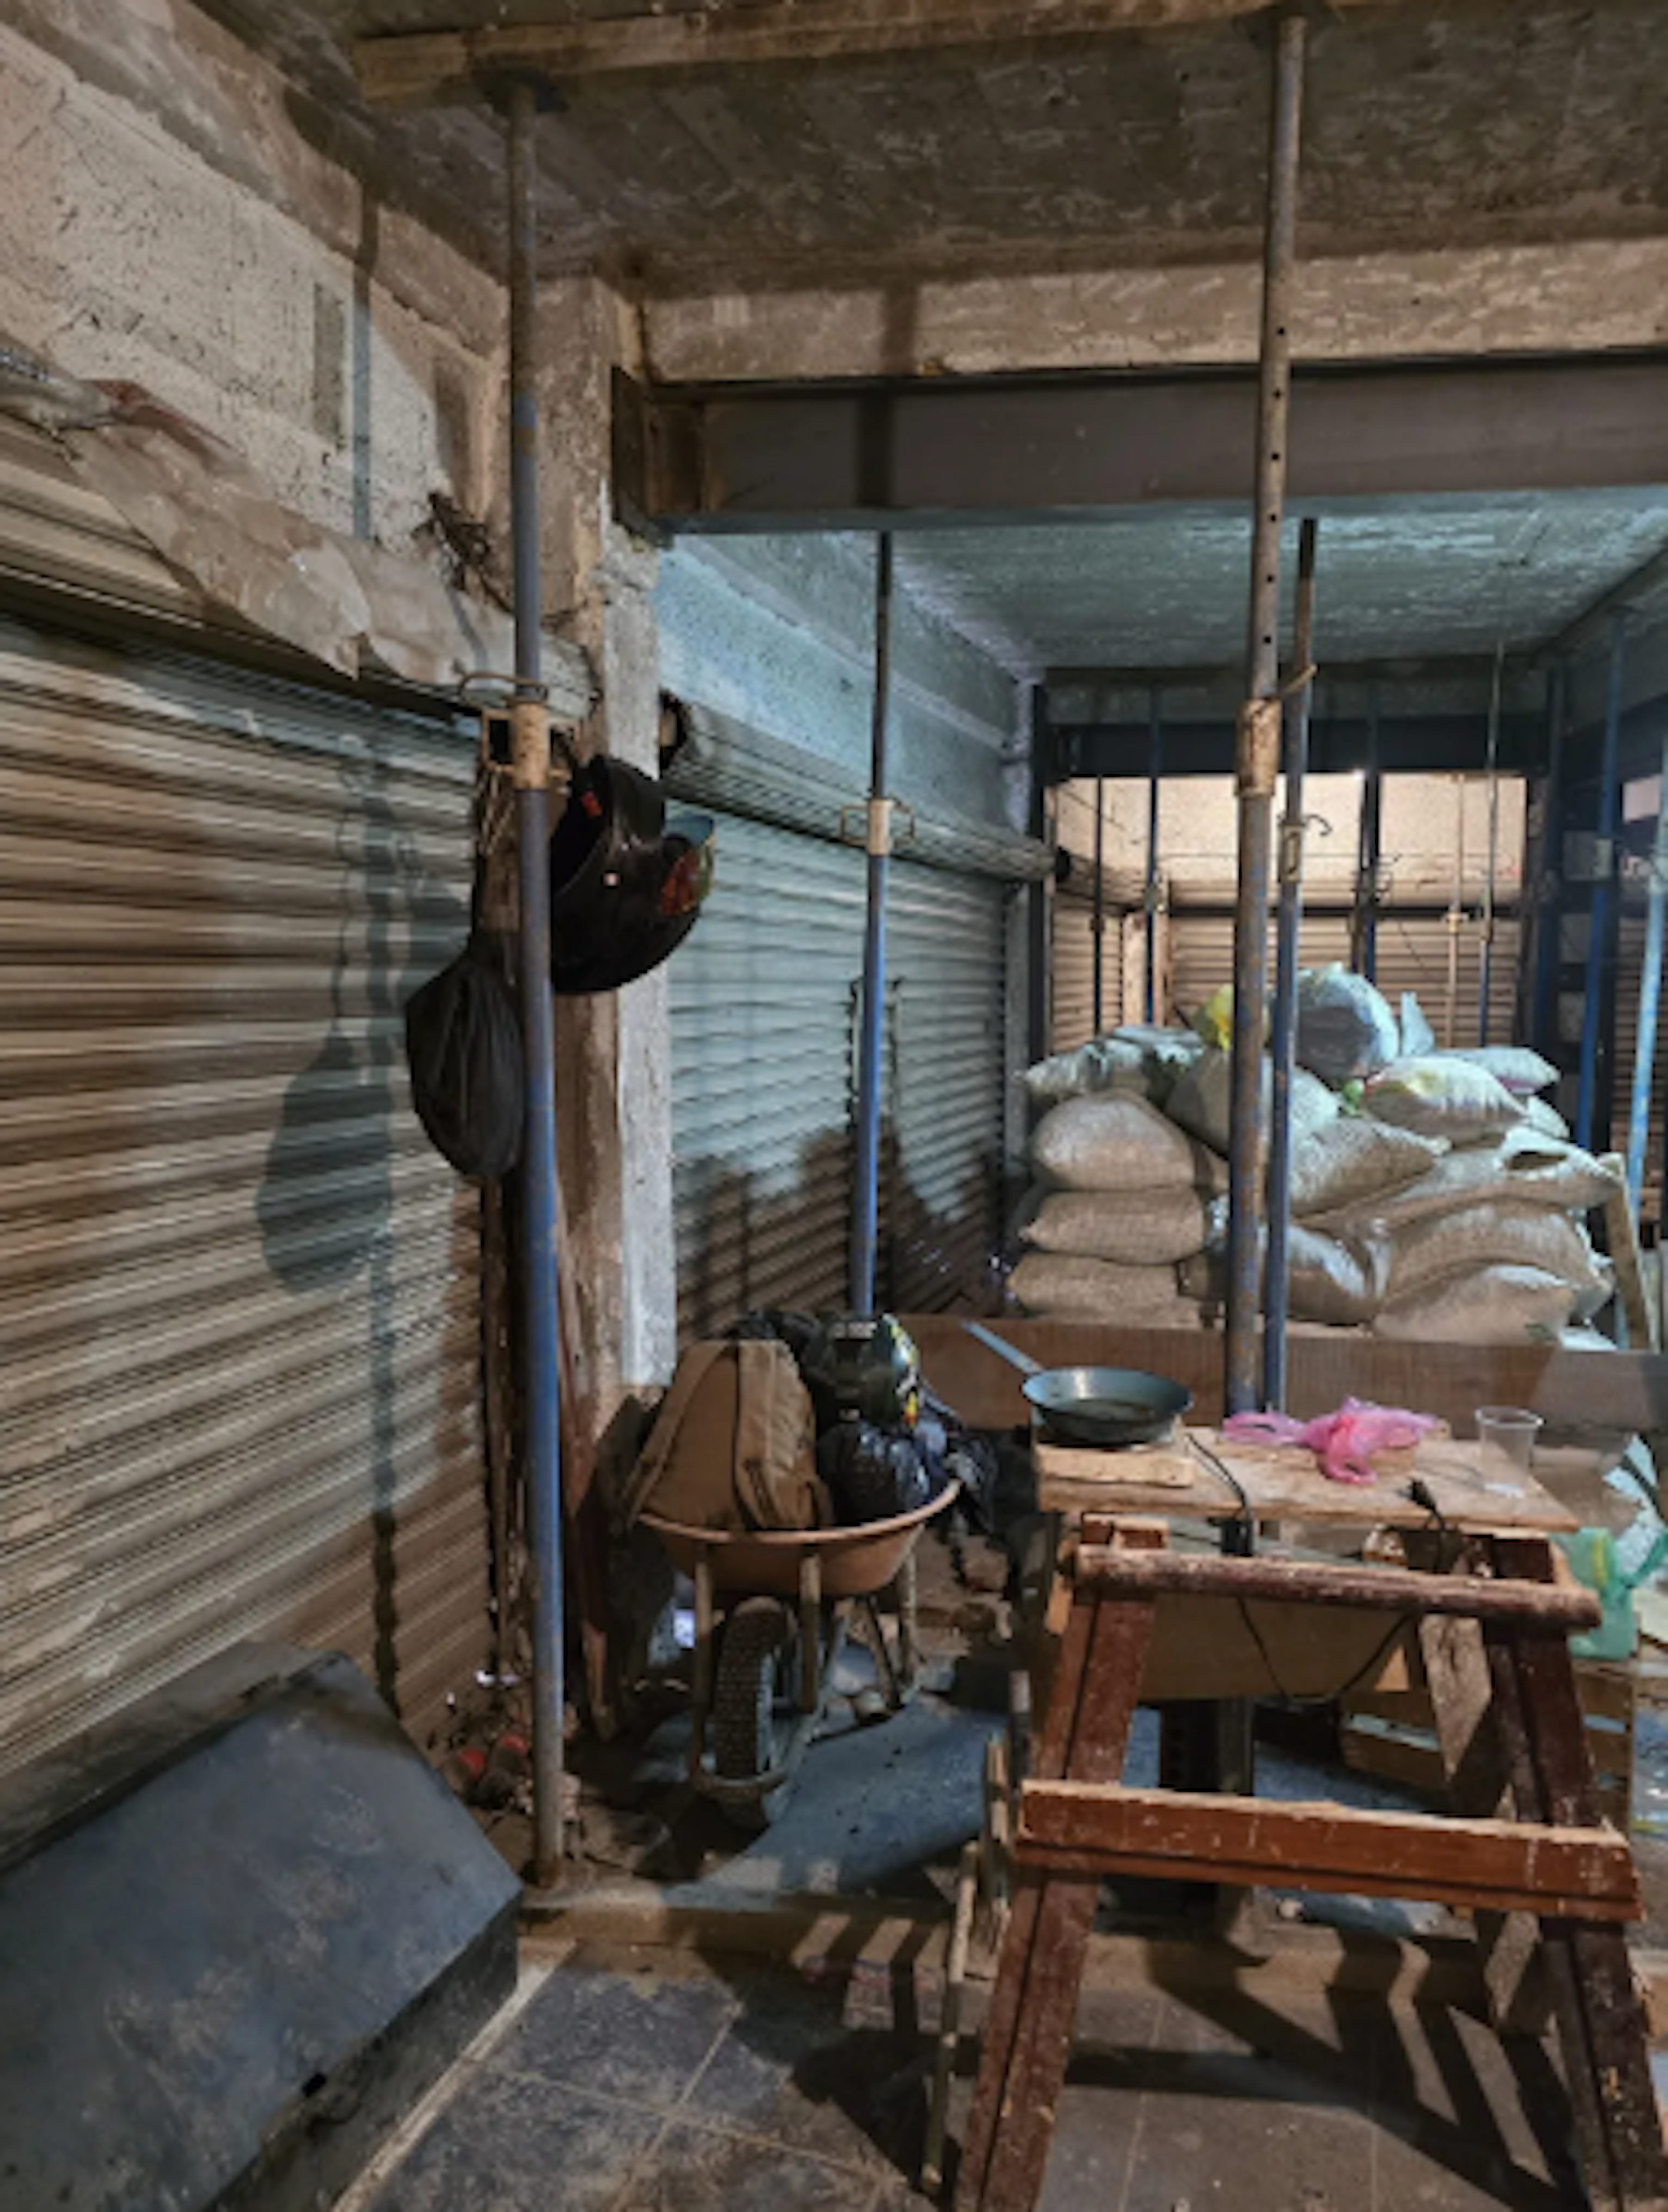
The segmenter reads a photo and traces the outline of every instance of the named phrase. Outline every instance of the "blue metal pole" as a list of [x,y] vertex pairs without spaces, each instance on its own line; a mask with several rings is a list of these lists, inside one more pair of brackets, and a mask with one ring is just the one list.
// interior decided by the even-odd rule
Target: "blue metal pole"
[[867,876],[858,1087],[854,1216],[849,1270],[849,1302],[855,1315],[870,1316],[875,1309],[884,1002],[886,980],[886,893],[891,843],[891,799],[886,795],[888,774],[889,701],[893,579],[893,544],[891,533],[881,533],[878,540],[871,769],[867,823]]
[[1228,1413],[1255,1409],[1261,1379],[1258,1334],[1263,1212],[1263,1056],[1271,826],[1281,743],[1278,631],[1281,537],[1284,507],[1290,393],[1291,325],[1295,296],[1297,195],[1306,25],[1302,15],[1292,11],[1279,21],[1270,140],[1264,254],[1246,695],[1235,752],[1239,814],[1234,953],[1225,1400]]
[[1604,949],[1615,894],[1617,785],[1627,617],[1618,613],[1613,625],[1592,864],[1593,872],[1585,976],[1583,1018],[1574,1141],[1590,1149],[1594,1131]]
[[1496,918],[1495,915],[1499,800],[1498,753],[1503,682],[1504,642],[1497,645],[1493,673],[1487,737],[1486,768],[1488,784],[1488,827],[1482,938],[1479,963],[1478,1045],[1488,1045]]
[[1149,756],[1148,806],[1144,902],[1145,925],[1143,1018],[1148,1025],[1157,1022],[1158,978],[1157,929],[1160,900],[1160,815],[1163,751],[1163,730],[1160,692],[1154,686],[1149,696]]
[[1312,686],[1306,674],[1312,664],[1314,582],[1318,524],[1306,517],[1300,532],[1294,648],[1300,687],[1285,702],[1285,805],[1280,840],[1275,990],[1271,1024],[1271,1103],[1267,1190],[1268,1240],[1263,1291],[1263,1395],[1265,1407],[1283,1411],[1286,1395],[1292,1152],[1291,1097],[1295,1073],[1296,1002],[1301,918],[1305,789]]
[[1097,1038],[1102,1033],[1104,1016],[1104,939],[1106,921],[1105,898],[1104,860],[1104,780],[1098,776],[1094,780],[1095,820],[1093,846],[1094,878],[1092,910],[1092,1031]]
[[1630,1106],[1626,1178],[1629,1198],[1636,1218],[1641,1201],[1651,1109],[1656,1041],[1659,1020],[1663,957],[1668,917],[1668,741],[1664,741],[1657,823],[1653,853]]
[[520,1003],[524,1048],[525,1123],[520,1182],[525,1313],[525,1466],[532,1605],[533,1820],[533,1877],[540,1885],[553,1881],[564,1853],[564,1634],[562,1540],[554,1039],[550,928],[550,726],[542,675],[536,365],[536,89],[529,82],[508,88],[511,511],[514,565],[514,684],[511,708],[513,774],[517,793]]
[[1369,684],[1367,710],[1367,763],[1362,785],[1352,963],[1356,972],[1370,981],[1376,981],[1376,934],[1382,829],[1382,775],[1379,765],[1379,708],[1377,680]]
[[1533,888],[1536,921],[1535,960],[1531,1043],[1548,1059],[1559,1058],[1558,981],[1562,951],[1564,763],[1567,682],[1566,665],[1560,660],[1551,666],[1548,688],[1548,763],[1542,805],[1543,826],[1537,858],[1537,879]]

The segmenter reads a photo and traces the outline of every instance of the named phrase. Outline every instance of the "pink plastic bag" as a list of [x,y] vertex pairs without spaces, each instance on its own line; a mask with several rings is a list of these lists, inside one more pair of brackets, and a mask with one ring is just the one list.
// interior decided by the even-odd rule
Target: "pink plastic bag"
[[1276,1413],[1245,1413],[1231,1416],[1222,1425],[1221,1434],[1229,1440],[1293,1446],[1309,1449],[1317,1456],[1323,1474],[1334,1481],[1365,1486],[1376,1479],[1372,1460],[1375,1453],[1413,1445],[1442,1425],[1437,1419],[1403,1409],[1385,1407],[1350,1397],[1335,1413],[1306,1423]]

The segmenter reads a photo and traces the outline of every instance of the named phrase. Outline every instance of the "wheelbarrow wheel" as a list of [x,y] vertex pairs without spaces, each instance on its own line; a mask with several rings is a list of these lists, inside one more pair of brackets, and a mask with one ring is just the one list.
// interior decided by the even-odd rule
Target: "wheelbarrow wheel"
[[[741,1783],[779,1769],[790,1756],[798,1721],[799,1626],[793,1610],[774,1598],[758,1597],[744,1601],[730,1611],[720,1640],[713,1693],[710,1737],[715,1771],[723,1780]],[[727,1808],[741,1824],[765,1826],[783,1807],[790,1791],[784,1784],[752,1801],[727,1800]]]

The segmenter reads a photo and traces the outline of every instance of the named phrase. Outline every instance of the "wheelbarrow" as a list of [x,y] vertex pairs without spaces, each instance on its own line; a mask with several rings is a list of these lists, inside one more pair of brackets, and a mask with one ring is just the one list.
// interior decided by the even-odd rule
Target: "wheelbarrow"
[[[960,1486],[952,1479],[926,1505],[886,1520],[814,1531],[736,1532],[687,1526],[642,1512],[641,1518],[695,1586],[695,1631],[689,1772],[692,1786],[711,1798],[740,1826],[762,1829],[782,1809],[794,1773],[823,1717],[831,1678],[854,1609],[865,1616],[886,1705],[894,1713],[910,1700],[919,1674],[913,1550],[926,1522],[949,1505]],[[895,1643],[889,1641],[878,1601],[892,1586],[898,1622]]]

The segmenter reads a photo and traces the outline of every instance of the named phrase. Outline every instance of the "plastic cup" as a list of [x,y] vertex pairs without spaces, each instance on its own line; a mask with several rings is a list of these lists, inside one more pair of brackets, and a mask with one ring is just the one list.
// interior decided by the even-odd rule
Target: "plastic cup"
[[1536,1439],[1543,1425],[1541,1416],[1521,1407],[1491,1406],[1476,1408],[1475,1419],[1480,1447],[1481,1473],[1485,1487],[1509,1495],[1523,1495],[1525,1482],[1532,1469]]

